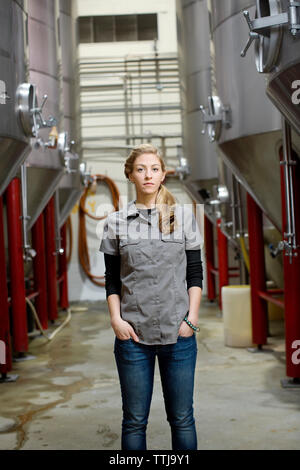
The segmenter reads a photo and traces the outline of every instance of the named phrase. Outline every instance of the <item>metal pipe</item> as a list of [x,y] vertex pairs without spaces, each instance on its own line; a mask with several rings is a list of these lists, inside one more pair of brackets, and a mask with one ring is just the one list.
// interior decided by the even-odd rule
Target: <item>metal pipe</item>
[[142,96],[142,83],[141,68],[141,64],[139,60],[138,68],[138,72],[139,88],[138,86],[139,94],[139,98],[140,122],[140,134],[143,134],[143,115],[142,111],[143,107]]
[[[128,113],[128,100],[127,93],[125,90],[125,84],[124,86],[124,107],[109,107],[105,108],[100,106],[101,107],[87,108],[81,108],[81,112],[84,114],[86,113],[90,114],[103,113],[119,113],[124,111]],[[181,110],[180,104],[168,105],[158,104],[160,105],[152,105],[144,106],[143,109],[145,111],[159,111],[159,112],[168,110],[172,111],[177,110]],[[139,106],[138,105],[130,107],[130,112],[139,112]],[[127,124],[128,133],[129,135],[128,116],[125,121]]]
[[235,178],[233,173],[231,173],[231,199],[232,217],[232,233],[234,240],[236,237],[236,210],[235,191]]
[[292,169],[291,167],[294,163],[291,157],[291,130],[290,126],[283,116],[282,120],[283,140],[283,163],[284,167],[285,189],[286,212],[287,222],[287,230],[284,234],[287,238],[289,249],[288,251],[290,259],[290,264],[292,261],[293,251],[296,247],[295,230],[294,196]]
[[55,213],[54,211],[55,217],[55,240],[56,250],[56,254],[60,255],[63,253],[63,249],[61,245],[61,235],[59,225],[60,204],[59,201],[59,192],[57,189],[54,194],[55,208]]
[[[127,78],[125,75],[124,80],[124,108],[119,108],[121,109],[117,112],[121,112],[124,110],[125,116],[124,114],[125,120],[125,133],[126,131],[125,141],[126,145],[129,145],[131,139],[128,137],[130,132],[129,129],[129,123],[128,106],[128,102],[127,83]],[[85,111],[82,109],[81,108],[82,113],[86,112],[90,113],[91,112],[90,110],[86,111]],[[100,107],[100,112],[104,112],[101,109]]]
[[26,163],[25,163],[21,165],[21,178],[22,200],[22,217],[23,239],[23,244],[25,252],[25,257],[30,245],[28,244],[27,227],[27,222],[30,218],[30,216],[28,216],[27,205],[27,168]]
[[[107,136],[91,137],[87,137],[83,139],[86,141],[93,141],[112,140],[123,140],[121,139],[127,138],[127,136],[121,135],[114,135],[112,136]],[[151,137],[154,138],[181,138],[183,134],[173,133],[175,134],[159,133],[151,133]],[[136,134],[133,136],[129,135],[130,139],[134,138],[138,138],[143,139],[149,138],[149,133],[145,133],[141,134]],[[121,146],[124,147],[130,147],[129,143],[125,146]],[[117,147],[120,148],[120,146]]]

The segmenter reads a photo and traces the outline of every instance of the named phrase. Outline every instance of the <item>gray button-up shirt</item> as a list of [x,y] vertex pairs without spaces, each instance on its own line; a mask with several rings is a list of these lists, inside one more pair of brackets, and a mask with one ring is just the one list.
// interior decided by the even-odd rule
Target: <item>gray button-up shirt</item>
[[175,205],[175,212],[177,226],[172,234],[164,234],[160,232],[158,224],[158,212],[156,208],[152,209],[150,217],[146,215],[147,211],[138,209],[134,200],[128,203],[126,207],[119,211],[109,214],[104,224],[103,235],[99,251],[113,255],[120,255],[121,259],[120,277],[121,281],[121,318],[132,325],[142,344],[156,345],[176,343],[180,326],[189,308],[189,297],[186,284],[186,250],[198,249],[202,247],[203,239],[194,215],[190,205]]

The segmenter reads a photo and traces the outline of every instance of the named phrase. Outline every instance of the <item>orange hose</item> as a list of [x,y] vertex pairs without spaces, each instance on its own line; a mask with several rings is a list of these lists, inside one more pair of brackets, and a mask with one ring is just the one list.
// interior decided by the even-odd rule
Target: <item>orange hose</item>
[[[97,281],[98,278],[104,280],[105,276],[96,276],[90,272],[90,261],[87,243],[87,236],[86,229],[85,216],[87,216],[94,220],[98,221],[107,217],[103,216],[98,217],[91,214],[86,210],[85,205],[92,182],[90,182],[87,187],[86,187],[82,196],[80,199],[79,208],[79,228],[78,247],[79,261],[81,266],[86,274],[92,282],[96,285],[103,287],[105,286],[105,281]],[[120,194],[118,189],[116,185],[113,180],[106,176],[98,174],[93,176],[94,181],[99,182],[104,182],[108,186],[111,191],[114,209],[112,212],[119,210],[119,204]]]

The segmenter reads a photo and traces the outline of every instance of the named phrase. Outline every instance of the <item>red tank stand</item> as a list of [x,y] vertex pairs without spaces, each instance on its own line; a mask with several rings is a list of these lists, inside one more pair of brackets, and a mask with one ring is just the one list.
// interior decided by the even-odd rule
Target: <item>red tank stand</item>
[[22,233],[21,222],[21,197],[20,182],[19,178],[14,178],[8,186],[6,190],[7,218],[8,243],[9,253],[10,286],[13,335],[13,348],[16,353],[25,353],[28,349],[28,341],[27,318],[25,294],[24,269]]
[[47,280],[48,296],[48,316],[49,320],[54,321],[58,318],[57,295],[57,265],[56,254],[55,231],[55,206],[54,197],[52,197],[48,203],[44,211],[45,223],[45,233],[46,255]]
[[216,297],[216,293],[215,280],[214,274],[212,271],[214,268],[214,246],[213,229],[213,225],[206,215],[204,217],[205,245],[206,263],[207,288],[207,296],[209,301],[213,301]]
[[219,307],[222,311],[222,298],[221,291],[223,286],[229,285],[229,280],[228,257],[228,245],[227,238],[221,230],[221,218],[217,218],[217,229],[218,251],[218,257],[219,289]]
[[[287,251],[284,248],[283,255],[285,306],[285,335],[286,357],[286,375],[291,379],[283,379],[281,382],[284,387],[300,388],[300,292],[300,250],[299,248],[300,238],[300,171],[299,160],[294,152],[291,151],[290,160],[291,160],[290,169],[292,174],[294,194],[295,227],[297,248],[292,251],[294,255],[290,258]],[[286,231],[287,233],[287,211],[285,193],[285,184],[283,158],[283,150],[281,147],[280,154],[281,169],[280,167],[281,179],[282,211],[282,224],[283,240],[287,240]]]
[[67,247],[66,238],[66,222],[61,229],[61,246],[64,251],[59,256],[59,274],[61,279],[60,288],[59,286],[60,294],[60,306],[62,309],[66,309],[69,307],[68,292],[68,275],[67,271],[68,267],[67,264],[66,245]]
[[32,228],[32,241],[33,247],[36,252],[36,255],[33,259],[34,283],[34,288],[38,293],[35,303],[36,310],[43,329],[48,329],[48,315],[47,292],[47,284],[46,261],[45,235],[44,224],[44,217],[42,212]]
[[263,222],[261,210],[249,193],[248,192],[247,197],[248,227],[249,245],[250,278],[251,292],[252,327],[252,340],[261,350],[263,345],[267,344],[268,324],[268,313],[266,301],[260,296],[260,292],[266,292],[265,262],[264,253]]
[[10,331],[9,312],[8,295],[6,271],[5,243],[4,238],[3,199],[0,195],[0,283],[1,287],[0,292],[0,339],[1,343],[0,345],[1,349],[0,360],[0,382],[16,381],[17,376],[11,377],[7,376],[7,374],[12,368],[12,357],[11,344]]

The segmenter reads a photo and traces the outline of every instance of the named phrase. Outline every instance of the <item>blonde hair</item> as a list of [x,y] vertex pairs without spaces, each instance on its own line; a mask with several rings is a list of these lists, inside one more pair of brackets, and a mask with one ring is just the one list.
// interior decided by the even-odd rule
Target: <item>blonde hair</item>
[[[175,214],[175,210],[176,200],[172,193],[162,184],[161,184],[156,197],[155,204],[159,214],[159,229],[163,234],[168,234],[173,232],[177,224]],[[124,169],[124,173],[127,179],[129,179],[129,175],[133,172],[134,164],[136,158],[143,154],[150,153],[156,155],[160,161],[162,170],[164,173],[166,170],[165,163],[156,147],[151,144],[141,144],[133,149],[125,162]]]

